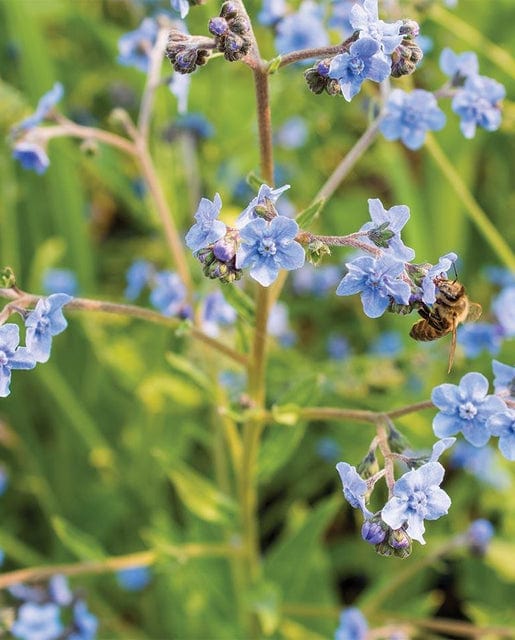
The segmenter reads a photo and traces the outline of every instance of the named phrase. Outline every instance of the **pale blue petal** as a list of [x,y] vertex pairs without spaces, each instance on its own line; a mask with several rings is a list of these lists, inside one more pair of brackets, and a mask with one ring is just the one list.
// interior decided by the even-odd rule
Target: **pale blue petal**
[[407,518],[407,507],[406,500],[396,497],[392,497],[385,505],[382,510],[381,515],[382,520],[393,529],[398,529],[403,525]]
[[463,421],[461,421],[457,416],[439,413],[434,417],[432,426],[435,435],[441,438],[452,436],[459,432],[461,430]]
[[388,306],[390,301],[388,296],[386,296],[376,289],[367,288],[363,290],[361,297],[364,313],[370,318],[376,318],[382,316]]
[[451,499],[445,491],[439,487],[434,486],[430,489],[427,494],[428,499],[426,504],[427,512],[425,515],[425,519],[430,520],[435,520],[448,513],[448,511],[451,505]]
[[407,522],[408,520],[408,526],[406,532],[412,539],[416,540],[421,544],[425,545],[425,541],[423,535],[425,531],[425,527],[423,518],[419,515],[413,512],[409,512]]

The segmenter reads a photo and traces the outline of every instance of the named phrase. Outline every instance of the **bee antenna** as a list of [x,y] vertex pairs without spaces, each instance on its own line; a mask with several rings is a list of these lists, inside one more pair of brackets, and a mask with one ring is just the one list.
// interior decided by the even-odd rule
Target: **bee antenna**
[[457,281],[458,280],[458,276],[456,268],[454,261],[452,264],[455,276],[453,283]]

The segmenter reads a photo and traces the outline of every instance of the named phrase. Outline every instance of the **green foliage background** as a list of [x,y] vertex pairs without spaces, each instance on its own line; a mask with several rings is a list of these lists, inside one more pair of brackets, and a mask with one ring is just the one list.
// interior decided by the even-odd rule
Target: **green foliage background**
[[[238,598],[251,598],[272,638],[303,639],[332,637],[341,605],[353,603],[364,608],[372,624],[438,615],[466,619],[481,625],[514,625],[515,498],[510,488],[498,491],[461,472],[449,472],[444,485],[454,502],[449,516],[428,525],[427,547],[417,546],[408,561],[381,558],[359,539],[359,519],[343,500],[334,465],[316,454],[320,438],[329,436],[338,444],[341,459],[357,464],[373,436],[371,426],[348,423],[275,424],[266,430],[260,461],[260,521],[266,581],[257,594],[236,593],[227,559],[179,559],[166,553],[168,546],[194,542],[220,543],[238,534],[235,498],[215,486],[217,440],[213,404],[237,403],[237,387],[226,391],[216,383],[218,371],[233,366],[205,353],[168,329],[122,318],[70,313],[69,329],[55,341],[51,361],[30,373],[15,372],[11,397],[1,400],[0,454],[9,470],[10,487],[1,500],[0,546],[8,554],[4,569],[95,559],[153,548],[159,553],[151,585],[138,595],[121,591],[111,573],[76,578],[101,622],[101,638],[239,638]],[[0,153],[0,263],[12,266],[22,289],[40,293],[42,271],[52,265],[74,269],[84,296],[122,301],[126,269],[135,257],[146,257],[165,269],[171,266],[150,201],[135,192],[136,171],[131,161],[103,145],[94,155],[81,153],[75,140],[58,140],[50,143],[51,167],[42,178],[21,169],[11,158],[6,138]],[[363,316],[359,297],[316,299],[296,295],[287,287],[284,297],[299,338],[295,349],[271,345],[268,404],[324,405],[386,410],[428,398],[432,387],[474,369],[492,377],[490,355],[467,361],[460,352],[450,377],[445,376],[448,343],[442,340],[429,350],[407,338],[413,318],[387,317],[372,321]],[[111,129],[110,111],[121,103],[135,117],[144,78],[140,72],[116,64],[118,37],[139,24],[145,7],[127,0],[0,0],[0,124],[5,134],[58,79],[65,85],[64,113]],[[462,259],[458,272],[473,299],[483,304],[486,316],[496,291],[483,274],[485,265],[500,265],[500,258],[471,221],[461,200],[425,148],[415,154],[380,137],[325,207],[315,230],[331,235],[353,232],[368,218],[367,197],[380,197],[385,205],[408,204],[413,212],[404,237],[422,263],[454,250]],[[515,66],[509,55],[504,62],[490,42],[513,54],[515,6],[512,0],[460,0],[455,22],[427,18],[406,2],[403,14],[422,19],[422,33],[433,37],[434,47],[413,79],[416,85],[433,91],[445,81],[437,65],[440,49],[478,50],[481,72],[505,83],[507,92],[502,130],[465,141],[449,108],[447,127],[434,137],[510,247],[515,239],[513,178]],[[226,213],[237,215],[243,206],[232,194],[236,182],[258,166],[252,77],[244,66],[215,59],[192,77],[190,110],[202,113],[215,127],[215,135],[197,146],[197,166],[185,164],[185,141],[166,142],[161,134],[177,119],[175,100],[164,87],[157,98],[152,149],[169,203],[182,230],[189,227],[199,196],[221,193]],[[272,77],[272,113],[275,126],[300,113],[309,125],[309,141],[301,151],[276,149],[276,157],[298,210],[308,205],[328,175],[366,127],[366,94],[351,103],[307,92],[300,69],[288,68]],[[496,539],[484,560],[460,552],[440,562],[427,561],[439,546],[478,516],[491,518],[497,528]],[[432,446],[431,410],[397,421],[416,449]],[[385,329],[400,330],[406,338],[403,354],[394,360],[370,355],[367,346]],[[352,343],[353,356],[342,363],[328,360],[324,341],[331,332],[343,333]],[[218,11],[215,2],[191,11],[190,31],[204,33],[207,19]],[[275,56],[271,34],[257,28],[264,56]],[[191,258],[200,293],[215,290]],[[514,363],[514,344],[506,341],[497,359]],[[243,319],[234,339],[244,347],[250,330]],[[498,466],[509,471],[509,464],[499,456]],[[254,16],[261,3],[248,2]],[[345,253],[330,258],[339,265]],[[473,29],[458,28],[462,20]]]

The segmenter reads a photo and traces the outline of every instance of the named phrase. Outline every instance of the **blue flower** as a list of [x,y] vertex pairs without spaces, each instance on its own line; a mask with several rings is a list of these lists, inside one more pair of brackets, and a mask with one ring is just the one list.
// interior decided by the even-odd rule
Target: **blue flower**
[[150,303],[164,315],[170,317],[178,315],[184,311],[185,303],[186,289],[179,276],[174,272],[166,270],[155,274],[154,278],[153,289],[150,295]]
[[170,0],[171,8],[180,14],[181,19],[184,19],[188,15],[190,7],[188,0]]
[[364,541],[370,544],[374,545],[379,544],[384,541],[387,533],[386,527],[375,520],[365,520],[362,526],[361,531],[361,536]]
[[380,83],[389,76],[391,71],[391,64],[386,58],[377,41],[369,37],[359,39],[351,45],[349,51],[335,56],[331,61],[328,76],[339,81],[342,94],[348,102],[360,91],[363,80],[369,79]]
[[330,357],[335,360],[343,360],[347,358],[350,354],[350,344],[348,339],[344,336],[340,334],[333,333],[328,336],[327,341],[327,351]]
[[307,140],[308,132],[304,119],[299,116],[294,116],[286,121],[277,132],[276,137],[276,143],[286,149],[296,149],[302,147]]
[[330,27],[339,30],[343,39],[349,36],[353,33],[353,28],[350,22],[351,12],[353,5],[354,7],[355,0],[332,0],[331,5],[331,15],[328,23]]
[[515,461],[515,410],[507,408],[505,410],[490,416],[487,421],[486,425],[492,435],[499,437],[499,449],[504,457],[511,461]]
[[325,46],[329,44],[329,38],[322,21],[323,15],[323,9],[310,0],[304,0],[300,6],[298,12],[286,16],[277,24],[275,44],[277,51],[282,54],[301,49],[321,47]]
[[494,527],[491,522],[482,518],[472,522],[466,534],[466,540],[472,551],[483,554],[485,553],[490,542],[495,532]]
[[142,259],[134,261],[127,270],[126,275],[126,279],[127,285],[124,291],[124,296],[127,300],[134,301],[139,297],[142,291],[149,283],[154,273],[154,268],[151,263]]
[[73,630],[67,638],[69,640],[95,640],[98,626],[98,618],[89,611],[86,603],[82,600],[77,600],[73,607]]
[[233,325],[237,318],[237,314],[235,310],[225,299],[223,295],[219,290],[206,296],[203,309],[202,318],[202,327],[204,332],[208,335],[215,337],[219,335],[220,331],[220,326],[228,326]]
[[368,629],[368,624],[365,618],[359,609],[355,607],[350,607],[343,611],[340,616],[339,625],[335,633],[335,640],[366,640]]
[[57,293],[51,295],[46,298],[41,298],[33,311],[29,313],[25,319],[26,333],[26,344],[30,352],[37,362],[46,363],[50,356],[52,340],[53,336],[57,335],[64,331],[67,326],[67,322],[63,314],[62,307],[73,299],[72,297],[63,293]]
[[214,134],[214,127],[202,114],[194,113],[188,113],[177,119],[174,124],[175,128],[189,132],[199,139],[204,139],[212,137]]
[[499,466],[496,454],[493,448],[488,445],[479,448],[472,445],[465,441],[459,441],[454,448],[450,461],[453,468],[462,468],[469,473],[474,476],[481,482],[499,489],[506,489],[510,484],[510,476],[502,469]]
[[342,482],[344,496],[349,503],[354,508],[359,508],[367,519],[374,515],[365,507],[365,501],[368,490],[368,484],[358,473],[356,468],[345,462],[339,462],[336,467]]
[[515,337],[515,286],[510,286],[503,289],[495,299],[492,304],[492,310],[495,314],[505,337]]
[[[366,223],[360,228],[359,232],[371,232],[380,227],[387,226],[381,230],[387,230],[394,234],[387,242],[388,246],[384,248],[384,253],[394,256],[396,259],[408,262],[414,258],[415,254],[414,250],[405,246],[400,237],[400,232],[409,219],[410,215],[409,207],[402,205],[395,205],[386,211],[380,200],[376,199],[368,199],[369,210],[371,221]],[[377,246],[367,235],[362,241],[372,247]]]
[[259,189],[257,196],[253,198],[246,208],[244,210],[238,217],[236,227],[241,228],[252,220],[259,218],[255,211],[256,206],[264,205],[266,200],[270,200],[275,205],[281,194],[290,188],[289,184],[284,185],[280,188],[274,189],[265,184],[262,184]]
[[436,520],[447,513],[451,503],[449,496],[439,486],[444,478],[444,468],[439,462],[429,462],[415,470],[409,471],[396,481],[393,488],[393,496],[382,509],[381,516],[384,522],[394,529],[398,529],[407,523],[406,533],[412,538],[425,545],[423,536],[425,529],[424,520]]
[[467,77],[477,75],[479,70],[478,58],[474,52],[466,52],[457,54],[447,47],[442,50],[439,62],[441,70],[452,80],[453,84],[461,84]]
[[151,575],[148,568],[144,566],[134,566],[136,567],[131,567],[120,570],[116,573],[116,577],[117,581],[122,588],[128,591],[139,591],[145,588],[149,583],[151,579]]
[[487,420],[492,414],[502,411],[506,405],[500,398],[488,394],[488,380],[480,373],[472,372],[464,375],[458,386],[453,384],[445,383],[434,388],[431,397],[433,404],[441,410],[433,419],[433,431],[439,438],[447,437],[462,432],[466,440],[476,447],[480,447],[486,444],[490,437],[490,432],[486,424]]
[[262,8],[258,15],[258,22],[264,26],[273,26],[287,14],[287,6],[285,0],[263,0]]
[[0,326],[0,397],[5,397],[9,395],[10,391],[11,369],[18,369],[27,370],[32,369],[36,366],[36,362],[32,353],[25,347],[19,347],[19,326],[9,323]]
[[13,158],[19,161],[21,165],[24,169],[35,171],[38,175],[42,175],[47,169],[50,163],[46,150],[39,144],[35,142],[25,141],[20,141],[13,146],[12,154]]
[[409,284],[398,278],[404,270],[404,263],[389,256],[383,256],[378,259],[367,256],[361,256],[346,264],[348,272],[341,281],[336,291],[337,296],[350,295],[360,292],[364,313],[371,318],[376,318],[382,315],[392,300],[401,304],[408,304],[411,292]]
[[378,18],[378,0],[364,0],[362,5],[356,2],[351,11],[350,23],[354,29],[360,31],[360,38],[369,37],[378,42],[385,53],[390,54],[401,44],[403,37],[399,32],[402,22],[400,20],[395,23],[391,24],[386,23]]
[[222,206],[220,195],[216,192],[213,202],[206,198],[202,198],[194,217],[196,222],[187,233],[185,240],[188,247],[194,252],[206,247],[223,238],[226,233],[226,224],[217,219]]
[[191,80],[191,75],[174,72],[171,77],[170,81],[168,82],[168,86],[171,92],[177,99],[177,108],[178,114],[185,114],[188,109],[188,99]]
[[78,288],[78,282],[75,273],[69,269],[64,269],[50,268],[45,270],[42,277],[42,287],[46,295],[49,295],[55,293],[65,293],[71,296],[76,295]]
[[504,364],[496,360],[492,360],[492,367],[494,375],[494,387],[496,394],[510,398],[515,398],[515,367]]
[[439,260],[437,264],[429,268],[422,281],[421,286],[422,294],[420,299],[427,304],[434,304],[436,300],[436,288],[435,279],[445,277],[448,271],[458,258],[454,252],[451,252],[439,258]]
[[370,353],[376,355],[383,356],[396,357],[402,352],[404,344],[400,333],[396,331],[388,331],[380,334],[370,345]]
[[147,73],[149,68],[150,54],[157,38],[158,28],[157,22],[152,18],[145,18],[137,29],[127,33],[120,37],[118,41],[118,48],[119,52],[118,61],[121,65],[134,67],[143,72]]
[[63,607],[70,605],[73,599],[73,595],[69,587],[67,578],[63,575],[57,574],[50,579],[48,586],[49,595],[53,602]]
[[488,266],[484,268],[484,273],[490,282],[497,285],[501,287],[515,286],[515,272],[508,269],[495,266]]
[[480,323],[468,324],[460,327],[458,331],[458,342],[463,348],[467,358],[476,358],[483,350],[495,356],[500,350],[502,339],[498,326],[484,322],[478,322]]
[[27,602],[20,607],[17,618],[11,628],[11,632],[15,638],[19,638],[23,640],[57,640],[63,631],[63,626],[59,618],[60,614],[60,609],[58,605],[54,603],[38,604]]
[[322,297],[335,287],[340,279],[340,269],[335,265],[328,265],[315,267],[308,263],[300,270],[295,272],[293,276],[293,285],[294,291],[298,294],[311,294],[318,297]]
[[380,123],[380,130],[388,140],[395,140],[400,139],[410,149],[414,151],[423,145],[427,130],[436,131],[442,129],[446,121],[445,115],[438,105],[436,99],[432,93],[419,89],[407,93],[399,89],[395,89],[391,93],[384,108],[384,116]]
[[12,129],[12,133],[16,135],[21,132],[31,129],[39,125],[47,116],[62,97],[64,93],[63,85],[58,82],[54,84],[53,88],[43,95],[39,101],[36,110],[33,114],[14,126]]
[[489,131],[493,131],[499,128],[501,121],[501,111],[498,103],[505,97],[505,89],[503,85],[493,79],[477,75],[479,76],[468,76],[462,89],[458,90],[452,101],[452,109],[460,118],[460,128],[464,136],[469,139],[474,137],[477,125]]
[[316,454],[323,460],[327,462],[333,463],[340,455],[340,447],[334,439],[330,437],[321,437],[316,443]]
[[254,219],[241,229],[240,234],[241,244],[236,255],[236,265],[237,269],[250,268],[250,276],[264,286],[269,286],[277,278],[280,269],[293,270],[304,266],[305,254],[303,247],[294,239],[300,230],[296,222],[283,216],[276,216],[269,223],[261,218]]

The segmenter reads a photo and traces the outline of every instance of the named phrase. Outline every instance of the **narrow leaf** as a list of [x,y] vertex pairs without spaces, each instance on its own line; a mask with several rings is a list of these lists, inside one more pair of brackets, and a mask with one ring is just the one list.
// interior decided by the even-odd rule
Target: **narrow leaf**
[[318,200],[298,214],[296,217],[296,221],[301,229],[305,229],[309,227],[319,216],[325,204],[325,198],[321,198],[323,199]]
[[106,554],[93,536],[80,530],[69,522],[58,516],[54,516],[51,520],[52,527],[63,545],[75,556],[81,560],[99,560],[105,558]]

